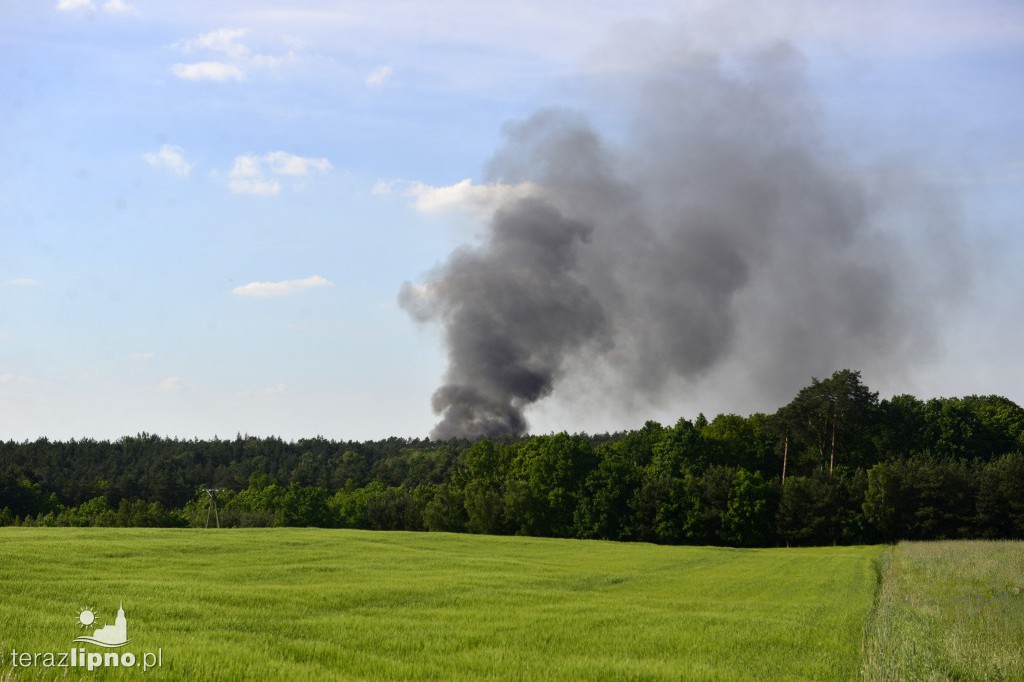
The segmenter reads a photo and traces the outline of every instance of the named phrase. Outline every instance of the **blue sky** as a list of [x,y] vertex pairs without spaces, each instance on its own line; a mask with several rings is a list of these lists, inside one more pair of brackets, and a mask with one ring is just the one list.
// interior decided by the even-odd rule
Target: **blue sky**
[[[808,77],[835,143],[860,160],[921,168],[961,218],[976,276],[960,304],[942,312],[935,353],[900,376],[864,374],[868,384],[886,395],[906,391],[922,396],[998,393],[1024,403],[1024,273],[1024,210],[1024,10],[1019,3],[835,2],[738,3],[726,2],[553,3],[391,2],[262,1],[6,0],[0,11],[0,356],[0,438],[112,438],[141,431],[184,437],[233,437],[236,432],[292,438],[317,435],[351,439],[425,435],[435,421],[429,398],[444,373],[445,359],[436,330],[418,328],[395,300],[403,282],[417,280],[456,247],[477,239],[488,211],[511,189],[486,185],[485,165],[500,143],[502,125],[550,104],[577,108],[614,138],[617,119],[594,95],[604,80],[642,77],[647,57],[622,47],[621,35],[647,32],[726,54],[782,39],[803,53]],[[529,411],[533,431],[616,429],[707,412],[773,409],[726,387],[724,371],[657,405],[592,404],[583,412],[556,394]]]

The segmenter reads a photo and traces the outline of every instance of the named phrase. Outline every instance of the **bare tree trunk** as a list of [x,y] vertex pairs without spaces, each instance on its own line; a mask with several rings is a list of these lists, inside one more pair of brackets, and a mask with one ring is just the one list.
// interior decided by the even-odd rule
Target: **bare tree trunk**
[[814,428],[813,422],[808,422],[812,429],[816,437],[816,444],[818,445],[820,460],[821,462],[824,458],[824,454],[827,435],[828,423],[827,418],[821,423],[820,428]]
[[831,477],[834,469],[836,436],[836,410],[834,405],[833,409],[832,428],[831,438],[830,461],[829,473]]
[[784,455],[782,471],[782,485],[784,486],[787,471],[788,455],[788,434],[784,441]]

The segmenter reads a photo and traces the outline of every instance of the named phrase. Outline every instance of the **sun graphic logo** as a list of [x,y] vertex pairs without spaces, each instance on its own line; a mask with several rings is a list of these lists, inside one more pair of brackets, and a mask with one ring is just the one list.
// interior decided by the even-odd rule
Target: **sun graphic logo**
[[[127,636],[127,624],[122,601],[120,605],[113,625],[105,625],[95,630],[91,636],[81,636],[72,640],[76,642],[83,642],[109,648],[115,648],[125,645],[130,641]],[[96,617],[93,608],[89,607],[82,610],[79,616],[81,627],[90,627],[95,623]]]
[[[73,646],[67,651],[22,651],[12,648],[10,654],[11,668],[79,668],[90,672],[102,667],[135,668],[141,658],[141,672],[162,667],[163,655],[162,648],[137,653],[129,650],[113,651],[89,651],[83,646]],[[113,649],[121,647],[128,643],[127,622],[122,601],[113,624],[96,628],[91,634],[78,637],[72,641]],[[80,610],[78,620],[80,628],[91,628],[98,622],[94,607],[87,607]],[[0,675],[1,680],[14,679],[9,672],[6,676]],[[61,678],[66,679],[70,676],[66,670]]]
[[79,620],[82,627],[87,627],[91,625],[95,622],[95,615],[92,609],[94,607],[87,607],[80,612]]

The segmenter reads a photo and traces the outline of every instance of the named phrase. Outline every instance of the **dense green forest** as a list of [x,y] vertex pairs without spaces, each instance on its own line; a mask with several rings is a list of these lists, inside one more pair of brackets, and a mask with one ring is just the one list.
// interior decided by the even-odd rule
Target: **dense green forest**
[[802,389],[793,400],[772,414],[700,416],[667,427],[651,421],[638,430],[597,436],[560,434],[445,442],[395,438],[372,442],[340,442],[317,438],[286,442],[276,438],[237,437],[232,440],[178,440],[143,434],[111,441],[81,440],[0,443],[0,524],[86,526],[310,526],[445,531],[742,546],[848,544],[910,539],[1023,538],[1024,529],[1024,409],[1003,396],[921,399],[905,394],[882,401],[862,383],[860,372],[841,370]]

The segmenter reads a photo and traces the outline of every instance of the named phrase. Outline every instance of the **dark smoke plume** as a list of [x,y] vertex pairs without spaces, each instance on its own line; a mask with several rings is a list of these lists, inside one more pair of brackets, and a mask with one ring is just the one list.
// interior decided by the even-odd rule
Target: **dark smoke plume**
[[523,408],[550,393],[563,358],[605,331],[604,311],[591,293],[573,274],[581,247],[589,240],[591,227],[565,218],[555,209],[541,201],[525,199],[497,213],[492,221],[490,239],[482,250],[459,250],[430,282],[426,293],[405,284],[399,301],[419,320],[443,320],[450,361],[446,384],[434,393],[434,410],[446,416],[433,435],[438,438],[486,434],[520,433],[526,430]]
[[433,408],[443,417],[431,436],[443,438],[526,432],[525,408],[552,393],[566,376],[600,378],[600,391],[657,402],[667,391],[725,366],[767,395],[843,366],[886,368],[928,348],[930,286],[920,264],[932,256],[918,248],[910,260],[904,240],[885,219],[899,194],[849,161],[825,140],[816,107],[802,81],[799,55],[783,45],[740,60],[693,54],[674,67],[664,67],[620,98],[628,126],[614,143],[602,138],[579,113],[548,109],[505,129],[507,141],[488,166],[490,183],[534,183],[536,197],[505,204],[494,216],[483,244],[459,249],[421,285],[404,285],[399,301],[419,322],[443,324],[449,363],[444,385],[434,393]]

